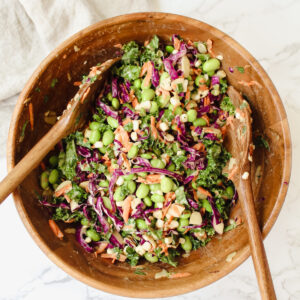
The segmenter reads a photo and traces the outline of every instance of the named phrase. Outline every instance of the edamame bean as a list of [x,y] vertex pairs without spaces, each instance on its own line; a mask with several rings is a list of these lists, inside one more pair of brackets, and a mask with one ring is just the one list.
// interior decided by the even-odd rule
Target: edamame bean
[[95,241],[96,242],[100,240],[100,238],[101,238],[99,233],[95,230],[91,228],[92,229],[88,229],[86,232],[86,235],[92,239],[92,241]]
[[158,110],[158,106],[157,102],[153,101],[151,101],[151,105],[150,112],[151,114],[155,114]]
[[146,220],[141,219],[137,219],[136,221],[136,225],[138,229],[143,230],[147,229],[148,227],[145,221]]
[[175,171],[175,164],[173,163],[171,163],[168,167],[167,169],[170,171]]
[[145,259],[152,263],[154,263],[158,262],[158,258],[157,256],[152,254],[153,253],[146,252],[144,255]]
[[99,151],[103,154],[105,154],[107,151],[107,147],[102,147],[98,149],[100,150]]
[[123,176],[124,180],[132,180],[134,178],[135,174],[131,174]]
[[81,224],[84,226],[88,226],[89,224],[89,220],[87,218],[83,217],[81,220]]
[[206,120],[202,118],[200,118],[196,119],[193,123],[193,124],[195,127],[202,126],[206,126],[207,124]]
[[234,190],[233,190],[232,186],[228,186],[225,191],[226,194],[229,199],[231,199],[232,198],[234,194]]
[[135,88],[140,89],[141,87],[141,79],[137,79],[135,80],[134,81],[134,86]]
[[166,165],[165,162],[161,161],[163,160],[157,159],[152,159],[150,162],[152,167],[157,168],[161,168],[161,169],[165,168]]
[[152,194],[151,196],[151,200],[156,203],[164,202],[164,200],[165,200],[163,196],[158,194]]
[[173,187],[174,183],[171,179],[167,177],[163,177],[161,181],[161,188],[162,192],[167,193],[171,191]]
[[114,137],[115,137],[113,132],[110,130],[108,130],[104,132],[102,140],[104,146],[106,146],[110,144],[114,141]]
[[151,82],[147,82],[147,84],[145,79],[147,78],[144,78],[143,82],[142,80],[141,88],[142,90],[147,89],[149,89],[151,86]]
[[167,107],[165,106],[169,103],[170,99],[170,96],[166,96],[164,97],[161,95],[157,97],[157,100],[160,107],[162,108]]
[[108,124],[113,128],[117,128],[119,126],[118,122],[119,121],[115,119],[110,116],[108,116],[107,119]]
[[49,182],[52,184],[54,184],[58,181],[59,177],[59,173],[57,169],[53,169],[50,173],[49,178]]
[[112,107],[115,109],[119,109],[120,103],[118,99],[117,98],[113,98],[112,101]]
[[49,162],[52,167],[56,167],[58,164],[58,157],[54,155],[49,158]]
[[202,201],[202,205],[205,209],[207,212],[211,213],[212,211],[211,205],[210,204],[208,200],[207,199],[203,199]]
[[192,249],[192,244],[190,238],[188,236],[184,236],[185,242],[182,244],[181,245],[182,249],[186,251],[187,252],[191,251]]
[[174,112],[175,115],[181,115],[183,112],[183,108],[180,106],[176,107],[176,108]]
[[109,182],[106,180],[102,180],[99,182],[99,186],[102,187],[108,187],[109,186]]
[[176,152],[180,150],[180,146],[179,146],[178,142],[176,142],[172,144],[172,148],[174,152]]
[[174,51],[174,47],[170,45],[167,45],[165,48],[168,53],[172,53]]
[[100,132],[97,128],[96,130],[92,130],[90,135],[89,138],[90,143],[93,144],[100,140]]
[[161,186],[160,183],[156,183],[158,184],[151,184],[150,187],[150,191],[154,192],[159,191],[161,190]]
[[112,208],[110,199],[107,197],[103,197],[104,206],[108,209],[111,210]]
[[128,156],[129,159],[135,158],[137,155],[139,150],[138,146],[134,144],[135,145],[132,145],[129,151],[127,156]]
[[207,73],[213,71],[214,71],[220,68],[220,62],[219,60],[215,58],[212,58],[210,59],[205,62],[204,61],[203,67],[203,71]]
[[135,192],[136,188],[136,184],[133,180],[129,180],[128,182],[127,180],[127,187],[128,189],[130,194],[133,194]]
[[100,123],[93,121],[95,122],[91,122],[89,125],[90,129],[93,130],[99,130],[100,126],[101,126]]
[[154,148],[153,151],[156,156],[160,156],[161,154],[161,150],[157,148]]
[[122,190],[121,186],[120,186],[118,187],[117,187],[114,193],[113,197],[116,202],[119,202],[124,200],[126,195],[125,194]]
[[142,102],[147,101],[149,101],[153,99],[155,95],[155,91],[152,89],[145,89],[141,91],[143,92],[141,94],[142,100]]
[[49,171],[44,171],[41,175],[40,180],[40,184],[43,189],[47,189],[49,185]]
[[142,158],[147,159],[152,159],[152,154],[150,153],[144,153],[140,155]]
[[191,215],[191,212],[189,210],[185,210],[179,218],[182,219],[189,219]]
[[192,109],[188,111],[187,114],[188,122],[194,122],[197,118],[197,111],[193,109]]
[[136,196],[139,198],[141,198],[141,199],[146,197],[149,193],[150,189],[149,186],[143,183],[141,183],[136,192]]
[[170,76],[167,72],[163,72],[160,77],[160,85],[165,79],[170,78]]
[[196,87],[197,86],[201,85],[199,84],[202,83],[203,83],[204,79],[203,81],[204,77],[203,75],[198,75],[195,80]]
[[148,196],[144,198],[143,201],[147,207],[151,207],[152,206],[152,202],[149,196]]
[[112,98],[112,94],[110,91],[107,95],[108,100],[111,101],[112,101],[113,97]]
[[187,219],[182,219],[184,218],[180,219],[179,220],[179,226],[177,227],[177,231],[182,232],[186,231],[187,228],[184,228],[184,227],[189,225],[189,220]]

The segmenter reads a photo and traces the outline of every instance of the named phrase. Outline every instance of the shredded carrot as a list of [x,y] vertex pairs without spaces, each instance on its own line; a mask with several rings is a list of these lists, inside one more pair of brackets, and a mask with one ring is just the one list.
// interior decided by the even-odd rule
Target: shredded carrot
[[197,187],[197,190],[202,194],[206,196],[208,196],[212,197],[211,193],[205,189],[201,187]]
[[46,167],[44,162],[42,161],[40,164],[40,166],[43,171],[46,170]]
[[161,181],[161,175],[159,174],[151,174],[146,176],[146,180],[151,183],[160,183]]
[[122,44],[119,43],[114,45],[115,48],[119,48],[122,49]]
[[125,153],[122,152],[121,155],[123,162],[127,170],[129,171],[131,170],[131,166],[129,161],[126,156]]
[[67,194],[64,194],[64,197],[69,204],[71,201],[72,201]]
[[239,81],[238,82],[238,83],[244,86],[249,87],[255,85],[259,87],[260,88],[262,87],[261,84],[256,81],[253,80],[249,82],[247,82],[243,80]]
[[141,69],[140,76],[141,77],[147,72],[146,76],[144,80],[144,84],[145,86],[149,86],[152,75],[152,65],[151,61],[146,61],[148,62],[145,62]]
[[158,134],[157,130],[155,126],[155,117],[153,116],[152,115],[150,119],[151,123],[151,131],[154,138],[156,139],[158,138]]
[[145,47],[149,44],[149,40],[146,40],[144,43],[144,47]]
[[174,48],[175,50],[179,50],[180,49],[180,45],[181,43],[179,39],[175,37],[174,38],[174,43],[173,41],[174,45]]
[[192,148],[198,151],[204,151],[205,149],[205,145],[203,143],[199,142],[200,143],[195,144]]
[[209,106],[210,104],[210,100],[208,96],[204,98],[204,106]]
[[29,104],[29,114],[30,122],[31,130],[35,129],[34,128],[34,118],[33,105],[31,101]]
[[115,136],[116,140],[117,140],[122,144],[124,148],[124,152],[128,152],[130,149],[132,145],[132,143],[130,141],[128,133],[123,127],[124,126],[119,126],[115,131]]
[[130,215],[131,207],[131,203],[133,199],[134,198],[130,195],[124,200],[123,207],[123,218],[125,223],[127,223]]
[[77,81],[72,84],[75,86],[79,86],[83,83],[81,81]]
[[124,262],[126,260],[126,256],[122,254],[117,255],[117,253],[111,253],[113,254],[106,253],[102,253],[101,256],[103,258],[108,258],[113,260],[112,263],[116,262],[114,261],[116,260],[120,260],[118,261]]
[[198,201],[199,198],[198,197],[197,193],[193,188],[193,195],[195,200]]
[[47,222],[49,222],[49,225],[51,229],[56,236],[57,237],[62,240],[64,236],[64,235],[58,226],[55,222],[55,221],[51,219]]
[[210,120],[208,116],[207,115],[207,114],[203,115],[202,117],[207,123],[208,126],[210,124]]
[[71,188],[72,190],[72,183],[70,183],[64,186],[60,189],[57,191],[55,191],[54,196],[57,197],[58,197],[66,193],[66,191],[70,190]]
[[192,273],[184,272],[182,273],[174,273],[169,276],[169,278],[173,279],[177,278],[181,278],[190,276],[191,274]]
[[183,234],[185,235],[188,231],[189,232],[191,228],[187,228],[184,232]]
[[205,84],[201,84],[201,86],[200,84],[198,90],[200,91],[204,91],[208,90],[208,88]]
[[90,87],[88,87],[84,92],[81,98],[81,103],[85,103],[84,102],[89,93],[90,89]]
[[108,242],[101,242],[99,246],[98,245],[98,249],[94,252],[94,254],[97,258],[97,255],[103,253],[106,248],[107,248],[108,244]]
[[207,49],[209,54],[213,57],[215,57],[215,55],[213,51],[212,50],[212,42],[209,38],[206,43],[207,45]]

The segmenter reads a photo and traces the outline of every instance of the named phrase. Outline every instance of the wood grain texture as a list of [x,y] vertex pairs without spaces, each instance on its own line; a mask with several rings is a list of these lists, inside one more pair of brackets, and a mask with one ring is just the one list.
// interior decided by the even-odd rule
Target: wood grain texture
[[[263,69],[253,57],[233,39],[220,31],[202,22],[182,16],[162,13],[139,13],[112,18],[90,26],[67,40],[53,51],[40,65],[29,80],[21,94],[15,108],[11,123],[7,151],[8,169],[12,168],[50,128],[43,120],[43,114],[49,110],[61,113],[69,100],[74,96],[76,89],[71,82],[81,80],[83,74],[87,74],[90,67],[116,55],[115,44],[135,40],[141,42],[156,34],[163,40],[168,40],[171,34],[176,33],[185,39],[200,40],[212,39],[214,52],[224,56],[223,67],[227,73],[230,84],[245,94],[250,100],[253,112],[253,129],[267,135],[270,146],[270,152],[260,148],[255,151],[251,174],[253,192],[258,221],[265,237],[273,225],[281,209],[287,190],[291,167],[291,153],[290,136],[286,114],[279,96],[273,84]],[[48,211],[38,205],[34,191],[39,191],[38,175],[42,170],[34,169],[14,193],[15,204],[22,220],[35,241],[50,259],[69,274],[87,284],[110,293],[132,297],[163,297],[181,294],[203,287],[223,277],[240,265],[250,254],[247,231],[244,224],[229,232],[215,238],[205,247],[191,253],[188,258],[181,258],[176,272],[191,272],[191,276],[187,278],[154,280],[154,274],[164,268],[175,271],[171,268],[163,265],[148,265],[147,276],[139,276],[126,264],[112,265],[101,259],[96,259],[89,254],[85,253],[75,240],[73,235],[66,234],[65,238],[61,241],[55,238],[47,223]],[[23,100],[30,98],[34,105],[36,125],[34,132],[26,131],[26,138],[19,144],[19,138],[22,126],[28,118],[28,109]],[[237,83],[241,80],[257,80],[262,87],[245,87]],[[229,66],[244,66],[249,65],[244,74],[227,72]],[[232,217],[243,216],[239,202],[232,211]],[[226,262],[226,257],[234,251],[238,252],[230,263]],[[58,82],[53,90],[50,85],[53,78],[57,78]],[[261,172],[260,177],[255,176],[259,168]],[[40,87],[41,93],[35,92],[36,87]],[[48,96],[49,101],[45,104],[44,97]],[[261,185],[261,178],[265,181]]]
[[229,174],[234,174],[230,177],[233,182],[237,190],[239,196],[239,200],[247,226],[249,242],[257,279],[262,300],[276,300],[276,296],[269,266],[262,239],[261,230],[258,224],[254,202],[250,176],[252,155],[253,146],[252,141],[252,123],[250,106],[244,101],[242,95],[234,88],[231,85],[228,89],[228,95],[236,108],[236,118],[228,124],[225,140],[225,146],[232,156],[233,163],[229,163],[231,170],[229,169]]
[[21,160],[14,168],[10,170],[6,177],[0,182],[0,204],[4,201],[7,196],[16,189],[16,188],[26,177],[33,169],[37,167],[45,157],[55,146],[60,140],[84,125],[93,104],[95,91],[97,91],[103,85],[105,74],[119,58],[106,60],[102,65],[93,68],[91,77],[95,73],[97,80],[87,82],[81,86],[76,94],[69,102],[59,120],[37,143]]

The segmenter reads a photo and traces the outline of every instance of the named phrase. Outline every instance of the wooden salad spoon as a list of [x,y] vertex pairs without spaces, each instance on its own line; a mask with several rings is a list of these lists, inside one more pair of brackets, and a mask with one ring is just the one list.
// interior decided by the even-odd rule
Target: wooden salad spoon
[[106,61],[99,66],[93,67],[90,72],[86,81],[80,87],[78,93],[69,102],[62,115],[56,123],[47,133],[22,159],[7,175],[0,183],[0,204],[5,200],[8,195],[14,191],[17,187],[26,177],[30,172],[38,166],[43,159],[54,147],[59,141],[85,124],[93,104],[95,91],[96,93],[104,81],[105,73],[121,58],[117,57]]
[[225,146],[232,156],[231,160],[227,166],[228,173],[231,174],[230,178],[233,182],[237,190],[243,213],[247,225],[250,247],[261,296],[263,300],[275,300],[276,296],[270,271],[264,247],[260,228],[257,221],[251,183],[251,165],[253,148],[252,141],[251,110],[247,101],[243,99],[240,93],[230,86],[227,93],[236,108],[235,117],[229,123],[227,130],[227,135],[225,139]]

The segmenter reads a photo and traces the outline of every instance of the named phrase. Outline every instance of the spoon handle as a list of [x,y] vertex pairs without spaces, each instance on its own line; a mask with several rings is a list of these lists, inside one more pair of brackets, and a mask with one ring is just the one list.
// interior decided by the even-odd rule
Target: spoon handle
[[65,135],[66,131],[65,127],[55,124],[48,132],[18,163],[7,175],[0,183],[0,204],[5,200],[8,195],[14,191],[17,187],[26,177],[31,171],[39,165],[42,160]]
[[248,231],[249,240],[251,252],[259,287],[262,300],[277,300],[272,279],[267,258],[264,247],[260,228],[258,224],[253,197],[252,189],[250,180],[250,176],[249,179],[245,180],[241,179],[238,192],[241,205],[243,210],[247,225]]

